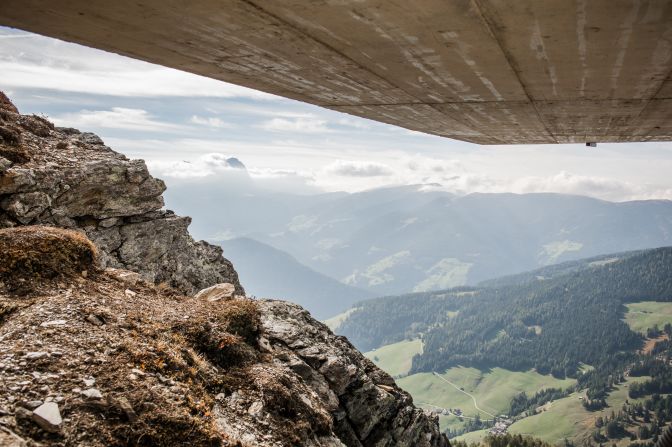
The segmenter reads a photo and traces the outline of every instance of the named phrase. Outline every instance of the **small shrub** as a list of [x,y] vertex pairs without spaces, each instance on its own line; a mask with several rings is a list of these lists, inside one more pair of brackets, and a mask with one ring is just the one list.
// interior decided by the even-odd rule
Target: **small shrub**
[[0,229],[0,281],[5,283],[11,289],[36,280],[50,279],[58,277],[79,275],[84,271],[92,272],[96,270],[97,251],[94,245],[83,235],[75,231],[42,226],[27,226],[14,228]]
[[226,331],[238,336],[245,340],[245,342],[251,345],[255,345],[260,325],[260,320],[258,306],[253,300],[241,299],[239,300],[232,300],[218,305],[217,319],[225,325]]

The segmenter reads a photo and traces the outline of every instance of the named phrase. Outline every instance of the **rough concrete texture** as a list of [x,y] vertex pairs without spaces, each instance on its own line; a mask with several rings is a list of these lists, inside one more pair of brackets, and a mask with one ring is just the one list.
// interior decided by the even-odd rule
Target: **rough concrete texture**
[[672,139],[672,2],[657,0],[518,0],[419,0],[411,2],[404,0],[287,0],[270,2],[258,0],[197,0],[190,2],[160,0],[101,2],[82,1],[4,0],[0,5],[0,23],[118,53],[415,130],[481,144],[554,143],[593,141],[663,141]]

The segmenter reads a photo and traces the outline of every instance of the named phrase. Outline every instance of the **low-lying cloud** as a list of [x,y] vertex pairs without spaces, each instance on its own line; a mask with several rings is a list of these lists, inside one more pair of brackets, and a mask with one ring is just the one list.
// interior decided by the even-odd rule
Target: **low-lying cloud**
[[350,177],[371,177],[390,176],[394,174],[394,170],[385,164],[374,162],[338,160],[329,165],[324,168],[324,172],[331,175]]
[[327,126],[327,121],[323,119],[312,117],[298,117],[294,118],[273,118],[262,123],[259,127],[264,130],[268,131],[279,132],[304,133],[327,133],[332,131]]
[[[248,181],[260,188],[302,194],[335,191],[355,192],[373,188],[409,185],[417,185],[426,190],[439,190],[461,195],[473,193],[555,193],[587,196],[612,201],[659,199],[672,199],[672,189],[654,184],[636,184],[607,177],[579,175],[564,171],[548,176],[498,177],[471,171],[458,160],[432,158],[417,156],[399,159],[396,163],[383,163],[360,160],[337,160],[320,169],[312,170],[298,170],[249,167],[245,174]],[[225,163],[228,156],[220,153],[211,153],[202,156],[191,162],[154,162],[149,164],[153,173],[162,177],[182,179],[197,178],[216,183],[237,173]]]

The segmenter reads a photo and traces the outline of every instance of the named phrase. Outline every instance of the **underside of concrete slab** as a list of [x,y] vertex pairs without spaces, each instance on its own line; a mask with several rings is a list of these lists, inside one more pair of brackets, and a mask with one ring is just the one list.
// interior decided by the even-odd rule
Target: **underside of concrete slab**
[[660,141],[672,141],[672,0],[206,0],[135,0],[95,1],[3,0],[0,4],[0,24],[90,46],[414,130],[480,144],[501,144]]

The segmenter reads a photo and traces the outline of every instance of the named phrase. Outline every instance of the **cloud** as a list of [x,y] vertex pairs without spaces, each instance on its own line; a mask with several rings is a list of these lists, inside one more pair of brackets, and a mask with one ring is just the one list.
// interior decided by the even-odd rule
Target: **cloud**
[[173,161],[161,161],[155,160],[146,162],[148,166],[154,175],[161,177],[167,177],[181,179],[203,178],[207,177],[216,176],[223,173],[227,173],[245,180],[249,177],[246,170],[231,167],[227,161],[230,156],[220,153],[208,153],[200,156],[192,161],[187,160]]
[[250,98],[260,100],[276,100],[280,97],[216,80],[160,66],[91,48],[21,31],[0,27],[0,71],[2,75],[0,82],[0,89],[19,88],[33,88],[50,89],[59,91],[128,97],[153,97],[172,96],[238,98]]
[[649,184],[635,184],[615,179],[595,176],[587,176],[577,175],[564,171],[553,176],[541,177],[525,177],[511,181],[509,186],[510,190],[519,193],[542,192],[552,192],[579,195],[585,195],[615,201],[660,198],[672,199],[672,189]]
[[370,161],[355,161],[337,160],[316,171],[314,175],[316,186],[329,191],[342,190],[353,192],[378,187],[396,186],[413,184],[420,185],[425,190],[441,190],[461,195],[473,193],[497,193],[510,192],[522,194],[529,193],[556,193],[588,196],[611,201],[620,201],[654,199],[672,199],[672,188],[654,184],[630,182],[603,176],[587,176],[564,171],[545,176],[512,176],[487,174],[478,170],[464,165],[461,161],[452,159],[442,159],[420,156],[401,157],[394,161],[388,160],[386,164]]
[[445,176],[437,182],[426,188],[444,190],[458,194],[481,193],[496,193],[511,192],[520,194],[537,193],[555,193],[587,196],[610,201],[620,201],[658,199],[672,199],[672,189],[652,184],[638,184],[605,177],[573,174],[566,171],[562,171],[554,175],[545,176],[503,177],[495,177],[472,172],[465,172],[452,176]]
[[267,131],[280,132],[305,133],[325,133],[332,132],[332,129],[328,129],[326,120],[312,117],[301,117],[292,119],[284,118],[274,118],[263,123],[259,127]]
[[226,122],[221,119],[217,117],[202,117],[197,115],[193,115],[188,122],[199,125],[216,128],[230,128],[235,127],[230,123]]
[[337,160],[324,168],[325,173],[332,175],[347,177],[372,177],[389,176],[393,174],[393,170],[388,166],[382,163],[362,161],[353,161]]
[[76,127],[84,129],[95,128],[101,128],[120,129],[138,131],[159,131],[163,132],[180,130],[181,126],[172,123],[168,123],[155,120],[146,110],[120,107],[114,107],[110,110],[99,110],[95,111],[87,110],[82,110],[77,113],[66,114],[59,116],[49,117],[57,126]]
[[359,118],[344,117],[337,120],[336,123],[339,125],[363,130],[367,130],[371,128],[371,125],[365,119]]

